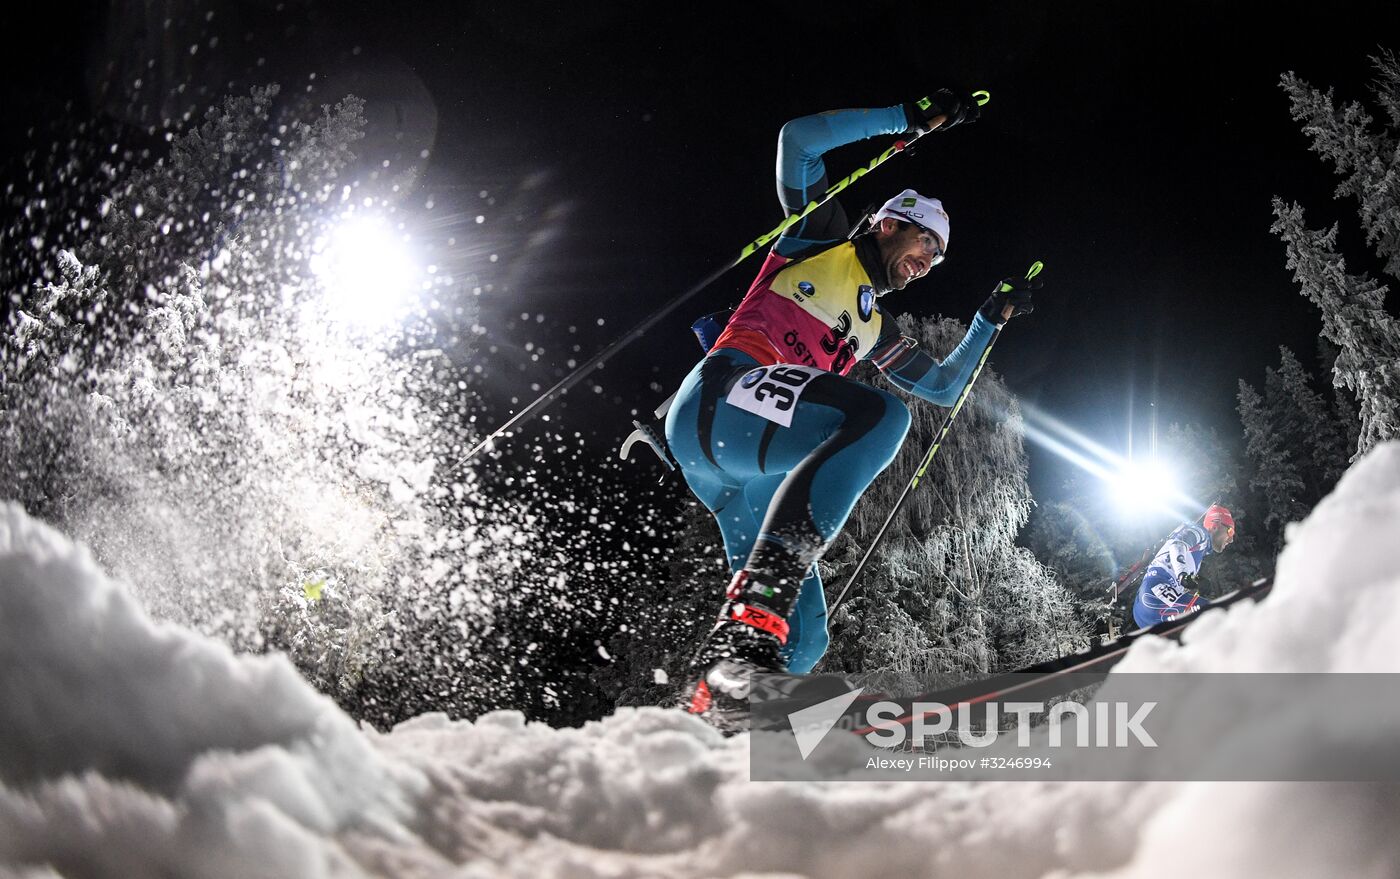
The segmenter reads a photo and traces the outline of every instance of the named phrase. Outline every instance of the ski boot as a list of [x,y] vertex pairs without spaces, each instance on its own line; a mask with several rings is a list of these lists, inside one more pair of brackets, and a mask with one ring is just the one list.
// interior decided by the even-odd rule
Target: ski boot
[[755,581],[749,572],[740,570],[735,576],[726,593],[727,602],[718,622],[701,646],[690,666],[690,680],[686,709],[725,731],[739,731],[748,727],[749,702],[759,675],[785,674],[786,666],[780,654],[789,633],[785,615],[758,602],[754,598],[775,597],[776,591]]

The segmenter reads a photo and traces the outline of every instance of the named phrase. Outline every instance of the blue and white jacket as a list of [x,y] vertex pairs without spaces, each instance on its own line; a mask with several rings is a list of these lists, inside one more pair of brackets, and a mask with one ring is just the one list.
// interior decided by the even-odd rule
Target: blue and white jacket
[[1204,558],[1213,551],[1210,534],[1201,524],[1190,523],[1182,526],[1172,533],[1153,559],[1145,574],[1135,602],[1134,615],[1140,624],[1150,617],[1152,622],[1157,622],[1200,607],[1205,603],[1184,585],[1184,578],[1197,575]]

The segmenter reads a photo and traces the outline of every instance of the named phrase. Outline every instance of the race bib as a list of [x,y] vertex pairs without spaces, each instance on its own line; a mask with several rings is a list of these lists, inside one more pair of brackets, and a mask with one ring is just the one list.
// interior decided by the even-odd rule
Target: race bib
[[814,377],[825,374],[825,370],[810,367],[793,365],[776,365],[756,368],[747,373],[733,387],[726,399],[727,403],[786,427],[790,426],[794,410],[802,394]]
[[1184,595],[1184,590],[1180,587],[1167,582],[1163,582],[1152,587],[1151,592],[1165,604],[1170,605],[1174,605]]

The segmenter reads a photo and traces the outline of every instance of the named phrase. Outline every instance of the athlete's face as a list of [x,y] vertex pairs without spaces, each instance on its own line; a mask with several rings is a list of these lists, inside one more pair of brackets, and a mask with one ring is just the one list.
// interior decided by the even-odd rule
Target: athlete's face
[[904,289],[909,283],[922,277],[936,264],[941,261],[944,251],[944,244],[938,235],[913,224],[901,224],[891,218],[883,218],[881,222],[880,246],[885,269],[892,288],[898,290]]
[[1214,551],[1218,553],[1222,551],[1233,542],[1234,538],[1235,530],[1233,526],[1223,524],[1219,524],[1211,529],[1212,546]]

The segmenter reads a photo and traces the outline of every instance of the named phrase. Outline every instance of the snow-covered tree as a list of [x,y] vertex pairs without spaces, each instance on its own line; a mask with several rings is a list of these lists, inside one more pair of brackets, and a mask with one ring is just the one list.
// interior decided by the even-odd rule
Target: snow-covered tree
[[1051,570],[1073,601],[1077,617],[1091,630],[1102,630],[1109,611],[1106,588],[1119,571],[1120,557],[1094,510],[1084,504],[1082,496],[1072,489],[1070,499],[1039,505],[1033,510],[1021,541]]
[[1239,386],[1239,411],[1246,442],[1246,452],[1253,464],[1250,487],[1262,500],[1266,511],[1262,519],[1263,526],[1274,535],[1276,545],[1281,543],[1282,526],[1306,516],[1309,506],[1304,500],[1305,488],[1302,473],[1303,462],[1298,460],[1288,435],[1277,430],[1274,411],[1253,387],[1241,379]]
[[1194,498],[1205,501],[1233,499],[1239,496],[1239,459],[1237,449],[1225,440],[1213,426],[1208,428],[1192,423],[1171,422],[1168,426],[1161,441],[1161,455],[1172,463],[1178,480]]
[[1349,453],[1343,428],[1338,423],[1325,398],[1312,387],[1312,377],[1289,348],[1280,347],[1281,361],[1278,371],[1266,371],[1266,387],[1276,380],[1277,394],[1284,403],[1280,408],[1289,415],[1289,423],[1296,433],[1299,448],[1304,450],[1307,463],[1304,473],[1311,497],[1319,499],[1329,491],[1346,469]]
[[1374,119],[1359,100],[1339,106],[1332,89],[1318,90],[1290,71],[1282,76],[1281,83],[1290,100],[1292,117],[1303,124],[1303,132],[1311,138],[1312,149],[1333,165],[1337,174],[1343,178],[1336,191],[1337,198],[1349,196],[1357,198],[1360,221],[1368,242],[1385,261],[1384,272],[1400,279],[1400,175],[1400,140],[1400,61],[1392,51],[1386,50],[1371,59],[1377,73],[1371,92],[1388,117],[1389,126],[1374,130]]
[[[1323,231],[1307,227],[1302,206],[1275,197],[1273,231],[1286,241],[1289,267],[1305,295],[1322,311],[1324,335],[1340,349],[1333,371],[1333,382],[1354,394],[1362,424],[1354,458],[1384,440],[1400,435],[1400,325],[1384,308],[1385,286],[1365,274],[1350,274],[1337,245],[1337,225]],[[1387,123],[1377,127],[1374,119],[1359,100],[1339,106],[1332,90],[1321,91],[1289,72],[1282,77],[1281,86],[1290,98],[1292,114],[1312,141],[1312,148],[1332,164],[1342,180],[1336,194],[1357,199],[1359,221],[1369,243],[1384,262],[1385,273],[1400,278],[1400,122],[1400,64],[1389,50],[1372,59],[1378,73],[1372,94],[1386,113]]]
[[1346,458],[1358,446],[1360,434],[1360,421],[1358,409],[1353,395],[1344,387],[1333,380],[1335,365],[1340,352],[1337,346],[1331,342],[1324,336],[1319,336],[1317,347],[1317,363],[1320,375],[1324,377],[1324,384],[1330,387],[1329,410],[1332,420],[1342,437],[1342,449]]
[[1331,418],[1323,398],[1308,386],[1308,376],[1291,351],[1282,347],[1280,369],[1267,368],[1263,395],[1242,379],[1239,384],[1239,412],[1244,433],[1250,473],[1249,484],[1266,509],[1261,523],[1275,552],[1282,547],[1284,525],[1304,518],[1345,469],[1346,459],[1342,436]]
[[1275,221],[1272,228],[1287,244],[1288,264],[1304,294],[1319,307],[1323,318],[1323,334],[1340,349],[1333,372],[1333,381],[1355,396],[1360,413],[1360,436],[1353,460],[1381,441],[1400,436],[1400,325],[1384,308],[1385,287],[1380,281],[1347,273],[1345,260],[1336,248],[1337,226],[1324,231],[1310,229],[1305,225],[1302,206],[1274,199]]

